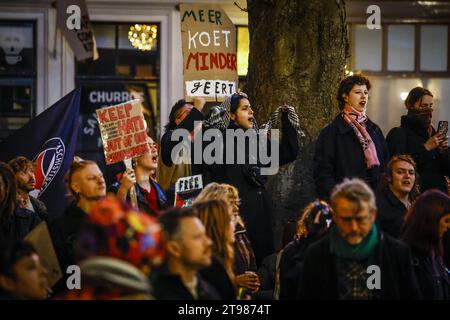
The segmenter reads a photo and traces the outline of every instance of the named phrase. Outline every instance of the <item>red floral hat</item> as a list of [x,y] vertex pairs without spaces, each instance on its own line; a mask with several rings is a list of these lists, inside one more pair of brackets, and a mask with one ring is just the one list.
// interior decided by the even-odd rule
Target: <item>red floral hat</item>
[[157,219],[149,216],[144,213],[137,211],[126,204],[113,197],[107,197],[97,203],[88,216],[87,220],[80,233],[75,248],[77,257],[79,261],[91,256],[105,256],[117,258],[133,264],[146,273],[150,272],[150,267],[159,265],[163,262],[164,255],[163,236],[162,229]]

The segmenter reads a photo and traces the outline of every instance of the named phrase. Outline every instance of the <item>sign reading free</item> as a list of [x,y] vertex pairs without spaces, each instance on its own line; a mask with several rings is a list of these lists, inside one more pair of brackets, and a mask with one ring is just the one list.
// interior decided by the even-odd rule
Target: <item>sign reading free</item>
[[98,120],[105,153],[106,164],[111,164],[136,157],[149,152],[149,148],[147,140],[146,126],[142,111],[140,100],[132,100],[121,104],[103,108],[96,110]]
[[237,70],[236,45],[236,34],[235,27],[224,11],[220,7],[206,4],[183,4],[180,6],[181,16],[181,28],[182,36],[184,83],[186,99],[197,96],[203,97],[208,101],[216,101],[223,100],[228,96],[236,92],[238,79]]

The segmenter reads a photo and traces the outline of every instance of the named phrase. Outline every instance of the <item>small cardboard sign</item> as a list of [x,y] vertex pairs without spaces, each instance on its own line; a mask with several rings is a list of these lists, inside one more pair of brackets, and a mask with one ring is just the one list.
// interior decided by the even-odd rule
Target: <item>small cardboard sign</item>
[[181,24],[183,59],[184,65],[183,65],[185,96],[186,99],[198,96],[203,97],[208,101],[221,101],[232,94],[236,92],[238,79],[237,70],[236,39],[236,31],[235,27],[222,8],[218,6],[206,4],[180,4]]
[[203,187],[202,175],[196,175],[194,176],[183,177],[178,179],[175,185],[175,202],[174,206],[179,207],[190,207],[197,196],[201,191]]
[[61,270],[53,245],[46,222],[42,222],[31,231],[25,238],[25,240],[31,243],[36,251],[42,263],[46,268],[48,272],[48,276],[49,286],[52,287],[56,283],[62,278],[62,274]]
[[150,151],[147,141],[146,125],[139,100],[132,100],[124,103],[99,109],[96,110],[98,120],[105,153],[106,164],[111,164],[142,155]]

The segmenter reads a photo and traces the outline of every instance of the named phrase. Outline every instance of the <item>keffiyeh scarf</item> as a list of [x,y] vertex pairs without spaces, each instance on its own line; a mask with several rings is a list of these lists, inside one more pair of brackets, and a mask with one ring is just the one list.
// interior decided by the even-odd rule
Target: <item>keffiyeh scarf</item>
[[[284,105],[278,107],[270,116],[266,124],[261,125],[261,129],[265,130],[276,129],[281,129],[281,118],[283,113],[286,112],[288,116],[288,121],[296,131],[299,138],[302,138],[306,136],[300,126],[299,118],[295,110],[292,106]],[[215,106],[211,108],[211,113],[207,120],[204,121],[205,128],[216,128],[222,131],[228,127],[230,121],[230,117],[231,95],[224,100],[220,106]],[[255,120],[254,123],[254,129],[258,131],[258,126]],[[238,94],[248,98],[246,94],[242,92],[238,93]]]

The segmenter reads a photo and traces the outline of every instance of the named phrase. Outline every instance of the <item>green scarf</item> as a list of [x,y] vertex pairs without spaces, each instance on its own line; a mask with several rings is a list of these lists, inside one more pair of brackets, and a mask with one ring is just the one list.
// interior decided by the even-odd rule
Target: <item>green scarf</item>
[[356,245],[352,245],[348,244],[346,240],[340,235],[336,226],[333,227],[330,232],[330,251],[335,254],[339,258],[348,259],[361,261],[366,259],[370,257],[379,242],[378,230],[376,224],[373,224],[372,230],[363,240],[360,244]]

